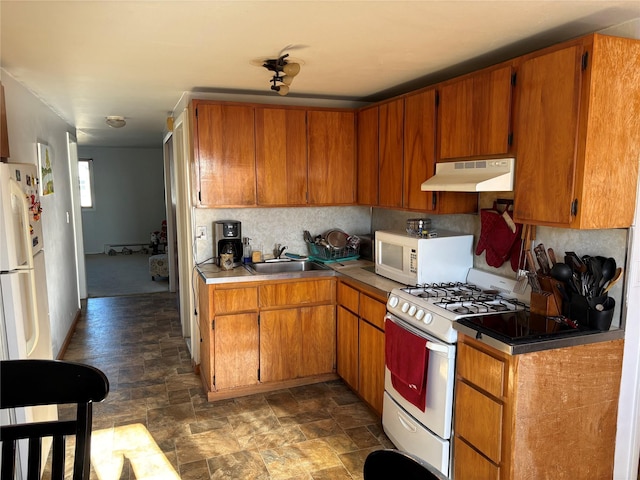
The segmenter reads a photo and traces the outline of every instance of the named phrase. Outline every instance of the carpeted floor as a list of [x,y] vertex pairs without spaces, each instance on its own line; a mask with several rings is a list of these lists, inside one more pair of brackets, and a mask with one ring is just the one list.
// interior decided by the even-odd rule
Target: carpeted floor
[[111,256],[104,254],[85,255],[88,295],[90,297],[105,297],[149,293],[168,292],[168,277],[156,277],[154,282],[149,273],[148,255],[137,253],[129,255],[121,255]]

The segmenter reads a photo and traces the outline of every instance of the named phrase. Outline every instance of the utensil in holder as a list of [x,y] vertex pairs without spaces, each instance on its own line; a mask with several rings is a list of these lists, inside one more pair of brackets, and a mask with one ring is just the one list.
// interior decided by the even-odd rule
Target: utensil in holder
[[589,299],[583,296],[575,295],[571,297],[570,310],[570,318],[582,325],[587,325],[591,328],[603,331],[608,331],[611,325],[615,308],[615,299],[607,296],[594,297]]

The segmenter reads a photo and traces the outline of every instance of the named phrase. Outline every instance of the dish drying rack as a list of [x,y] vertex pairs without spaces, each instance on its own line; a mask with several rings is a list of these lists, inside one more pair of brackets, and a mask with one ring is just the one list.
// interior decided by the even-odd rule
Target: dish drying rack
[[355,246],[349,245],[339,248],[335,248],[328,245],[326,246],[306,241],[309,252],[309,258],[318,261],[325,263],[329,263],[341,261],[355,260],[359,258],[359,253],[360,245],[358,244]]

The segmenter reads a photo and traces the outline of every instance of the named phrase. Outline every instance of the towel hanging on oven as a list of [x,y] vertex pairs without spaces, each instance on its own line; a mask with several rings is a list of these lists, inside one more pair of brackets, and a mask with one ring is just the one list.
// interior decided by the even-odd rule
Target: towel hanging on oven
[[401,396],[421,410],[425,411],[426,401],[426,387],[428,360],[428,351],[426,347],[427,340],[406,330],[392,321],[386,321],[385,326],[385,357],[386,365],[391,374],[392,385]]
[[488,265],[498,268],[509,259],[513,270],[517,271],[521,245],[521,240],[522,224],[513,222],[513,202],[509,200],[496,200],[491,208],[481,210],[481,230],[480,237],[475,252],[476,256],[486,252],[486,261]]

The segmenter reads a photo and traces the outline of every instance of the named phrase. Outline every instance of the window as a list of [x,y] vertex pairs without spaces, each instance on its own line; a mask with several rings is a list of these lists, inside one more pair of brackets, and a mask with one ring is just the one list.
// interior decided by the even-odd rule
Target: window
[[78,162],[79,186],[80,190],[80,204],[82,208],[94,208],[93,179],[92,159],[80,159]]

